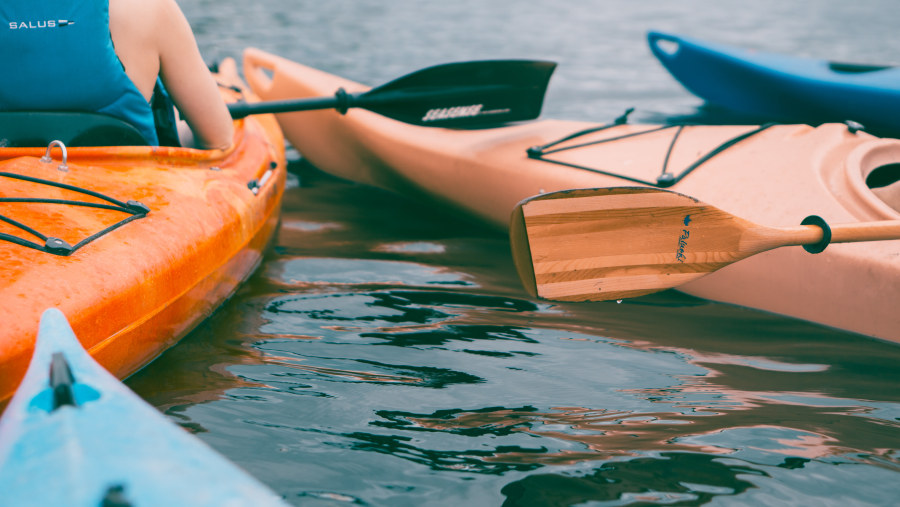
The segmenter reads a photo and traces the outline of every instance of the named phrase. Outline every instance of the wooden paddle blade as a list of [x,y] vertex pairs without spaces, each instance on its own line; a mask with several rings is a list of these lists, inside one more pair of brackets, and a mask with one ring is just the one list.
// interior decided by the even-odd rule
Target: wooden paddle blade
[[547,86],[556,64],[548,61],[516,60],[491,60],[444,64],[420,70],[381,86],[354,98],[354,107],[361,107],[403,122],[423,126],[446,127],[479,127],[537,118],[540,114]]
[[684,195],[659,189],[622,187],[618,188],[574,190],[541,195],[521,202],[513,214],[510,230],[513,258],[524,285],[531,294],[545,299],[571,301],[597,301],[630,298],[674,287],[703,276],[747,256],[785,244],[785,236],[776,229],[758,226]]

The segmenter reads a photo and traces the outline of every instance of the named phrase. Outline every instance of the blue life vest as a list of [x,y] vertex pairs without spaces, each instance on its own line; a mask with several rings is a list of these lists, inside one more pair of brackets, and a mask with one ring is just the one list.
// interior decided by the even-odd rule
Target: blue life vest
[[0,111],[64,111],[95,112],[119,118],[136,127],[151,145],[159,145],[152,109],[149,104],[128,76],[114,49],[109,30],[109,0],[1,0],[0,5],[0,61]]

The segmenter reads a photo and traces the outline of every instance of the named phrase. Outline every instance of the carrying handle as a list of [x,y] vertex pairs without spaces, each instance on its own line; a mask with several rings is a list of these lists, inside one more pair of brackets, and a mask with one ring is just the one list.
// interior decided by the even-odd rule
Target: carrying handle
[[679,52],[682,41],[680,37],[675,36],[658,32],[650,31],[647,35],[648,43],[653,54],[660,59],[673,59]]

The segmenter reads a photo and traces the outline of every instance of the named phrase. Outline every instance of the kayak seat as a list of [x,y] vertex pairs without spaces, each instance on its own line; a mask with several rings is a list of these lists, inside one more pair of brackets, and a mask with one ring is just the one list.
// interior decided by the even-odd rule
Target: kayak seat
[[0,147],[46,147],[51,141],[58,140],[71,147],[82,146],[147,146],[148,142],[135,127],[122,120],[104,114],[76,112],[32,112],[0,112]]

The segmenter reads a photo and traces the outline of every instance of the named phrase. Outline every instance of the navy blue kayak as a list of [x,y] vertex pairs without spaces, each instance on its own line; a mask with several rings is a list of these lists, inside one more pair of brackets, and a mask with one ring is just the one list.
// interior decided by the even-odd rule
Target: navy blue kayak
[[900,67],[840,63],[750,50],[657,32],[649,32],[648,41],[652,52],[669,72],[688,90],[709,103],[762,119],[814,124],[853,121],[863,125],[866,129],[883,135],[900,133]]
[[0,420],[0,504],[7,506],[193,505],[198,506],[284,505],[280,497],[146,403],[100,366],[84,351],[61,312],[52,308],[43,314],[34,355],[25,377]]

